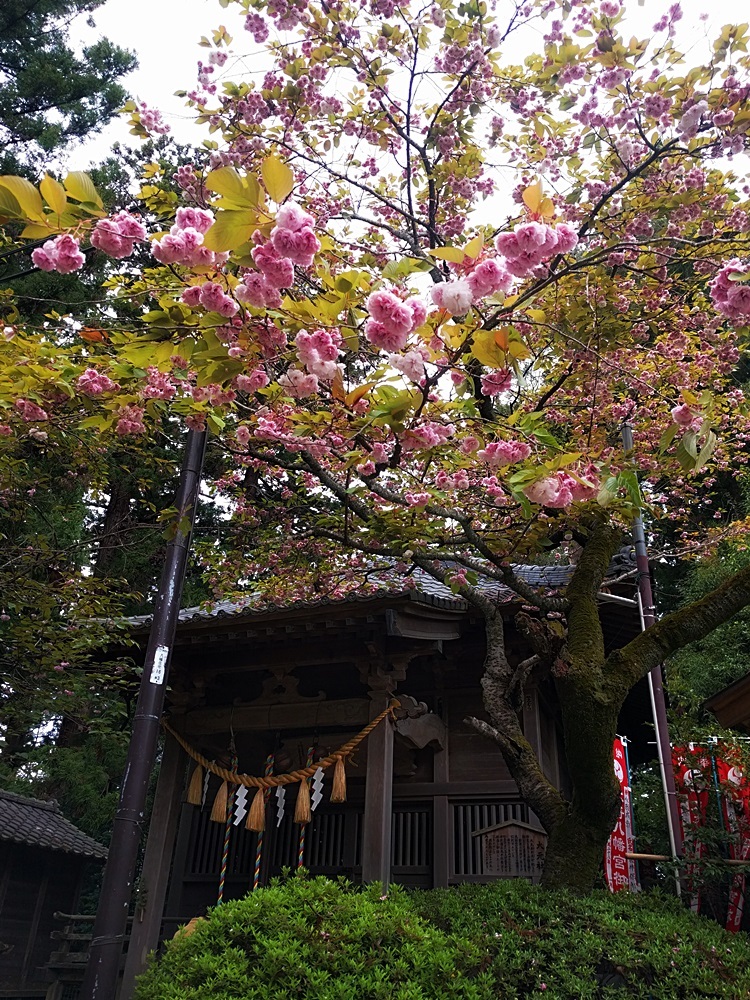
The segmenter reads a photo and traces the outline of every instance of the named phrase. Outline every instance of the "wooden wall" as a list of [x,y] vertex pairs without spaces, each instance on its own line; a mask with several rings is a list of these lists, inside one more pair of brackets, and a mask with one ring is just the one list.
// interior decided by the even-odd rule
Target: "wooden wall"
[[54,911],[75,912],[82,870],[82,861],[77,856],[0,841],[0,997],[44,997],[49,983],[45,967],[54,946],[49,936],[55,927],[53,916]]

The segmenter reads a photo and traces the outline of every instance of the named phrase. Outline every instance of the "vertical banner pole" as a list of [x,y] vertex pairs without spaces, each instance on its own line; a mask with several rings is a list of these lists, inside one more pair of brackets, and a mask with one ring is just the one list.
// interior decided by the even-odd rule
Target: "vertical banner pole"
[[124,942],[138,851],[143,825],[148,787],[156,757],[157,743],[170,663],[199,491],[207,435],[205,431],[189,430],[175,505],[178,511],[176,532],[168,543],[154,611],[119,800],[85,975],[80,996],[82,1000],[111,1000],[116,996],[120,962]]
[[[649,671],[648,676],[653,715],[671,851],[673,857],[680,858],[683,853],[683,847],[675,782],[674,777],[661,665]],[[639,514],[633,521],[632,533],[635,550],[642,629],[646,629],[656,622],[647,546],[642,518]],[[622,428],[622,440],[625,453],[629,455],[633,449],[633,435],[631,426],[625,423]],[[681,893],[679,874],[675,869],[675,877],[678,893]]]

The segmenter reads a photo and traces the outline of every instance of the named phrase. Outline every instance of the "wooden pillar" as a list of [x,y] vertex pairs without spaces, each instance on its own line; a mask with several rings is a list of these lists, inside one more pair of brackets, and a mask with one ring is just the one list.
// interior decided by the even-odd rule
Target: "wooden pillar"
[[[444,888],[448,886],[452,866],[451,861],[453,846],[452,809],[447,795],[436,795],[433,799],[433,887]],[[449,743],[448,709],[443,701],[443,712],[442,717],[446,727],[446,741],[443,749],[435,751],[433,761],[433,782],[447,785],[450,779],[449,768]]]
[[[362,878],[365,883],[379,881],[386,887],[390,884],[391,877],[392,784],[393,780],[393,725],[390,719],[386,719],[368,736],[363,838],[362,845]],[[402,678],[403,672],[397,677],[381,668],[370,671],[367,675],[368,693],[371,700],[370,719],[375,718],[389,705],[396,680]]]
[[135,978],[143,972],[148,954],[157,949],[183,791],[187,757],[175,738],[166,733],[163,752],[146,846],[140,886],[144,897],[137,904],[118,1000],[131,1000],[135,987]]

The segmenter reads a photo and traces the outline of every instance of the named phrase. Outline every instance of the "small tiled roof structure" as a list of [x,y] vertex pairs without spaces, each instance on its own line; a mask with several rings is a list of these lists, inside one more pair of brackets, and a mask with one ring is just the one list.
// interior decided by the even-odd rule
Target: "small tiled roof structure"
[[64,817],[55,801],[43,801],[0,790],[0,841],[13,842],[81,856],[96,860],[104,860],[107,856],[107,848],[86,835]]
[[[388,584],[369,594],[351,594],[338,598],[318,597],[308,600],[299,600],[286,604],[254,604],[251,594],[242,602],[223,600],[214,602],[208,607],[190,607],[179,610],[178,624],[205,622],[230,617],[250,617],[263,615],[270,610],[287,610],[366,601],[385,597],[402,598],[446,609],[465,609],[468,603],[448,587],[419,568],[411,574],[413,589],[404,589],[403,584]],[[555,593],[566,586],[571,579],[575,565],[512,565],[513,572],[527,585],[548,593]],[[510,603],[519,599],[515,592],[494,579],[479,579],[477,586],[486,595],[501,603]],[[626,546],[617,553],[610,565],[607,576],[612,578],[634,572],[634,552],[631,546]],[[151,626],[152,614],[129,617],[128,622],[136,631]]]

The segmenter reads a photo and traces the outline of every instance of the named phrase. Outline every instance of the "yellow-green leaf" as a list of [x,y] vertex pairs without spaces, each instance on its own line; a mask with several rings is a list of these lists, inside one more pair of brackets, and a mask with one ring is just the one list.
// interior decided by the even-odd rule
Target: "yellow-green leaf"
[[44,217],[44,212],[42,198],[35,186],[25,179],[20,177],[7,175],[0,177],[0,186],[9,191],[17,202],[24,217],[36,221],[42,221]]
[[480,363],[494,369],[506,367],[506,355],[496,341],[495,332],[490,330],[480,330],[474,336],[472,344],[471,353]]
[[263,182],[269,196],[279,205],[292,191],[294,184],[294,175],[292,169],[276,156],[272,154],[263,161],[261,168]]
[[234,167],[225,166],[212,171],[206,176],[205,183],[210,190],[225,197],[232,206],[243,208],[258,208],[260,189],[257,179],[253,175],[248,175],[243,178]]
[[60,215],[65,212],[67,204],[67,198],[64,187],[56,180],[46,173],[40,184],[40,190],[42,195],[52,210],[58,215]]
[[541,180],[537,181],[525,189],[522,194],[523,202],[532,213],[538,213],[541,205],[544,199],[543,190]]
[[22,215],[21,207],[17,200],[7,188],[0,186],[0,215],[18,217]]
[[479,234],[472,239],[464,248],[464,253],[472,259],[476,259],[482,251],[484,243],[484,239],[483,234]]
[[257,225],[258,218],[255,212],[250,210],[239,210],[235,211],[220,211],[217,215],[214,223],[204,236],[204,244],[208,249],[220,252],[235,250],[250,239]]
[[453,247],[440,247],[426,251],[429,255],[439,259],[455,263],[462,263],[466,254],[463,250]]
[[104,208],[101,198],[88,174],[82,171],[76,171],[68,174],[64,181],[64,188],[67,193],[77,201],[94,204],[100,208]]
[[51,228],[37,223],[30,223],[24,227],[21,233],[21,238],[32,239],[37,239],[51,237],[55,230]]

